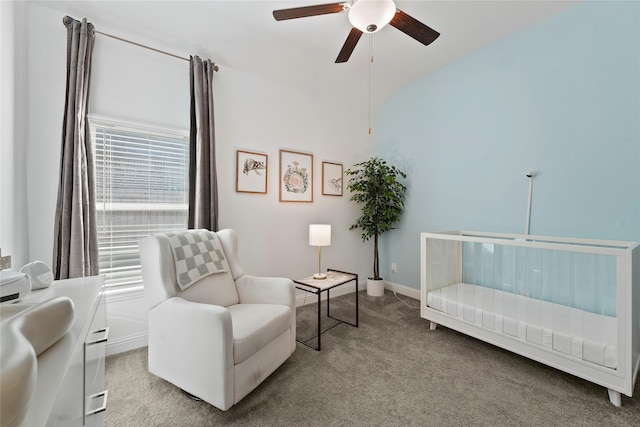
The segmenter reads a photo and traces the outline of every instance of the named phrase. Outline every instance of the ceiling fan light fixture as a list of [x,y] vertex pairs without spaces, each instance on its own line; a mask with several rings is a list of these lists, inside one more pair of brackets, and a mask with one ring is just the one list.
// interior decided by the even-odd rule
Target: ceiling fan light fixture
[[356,0],[349,10],[349,19],[352,25],[359,30],[365,33],[373,33],[378,31],[388,24],[394,16],[396,12],[396,7],[393,0]]

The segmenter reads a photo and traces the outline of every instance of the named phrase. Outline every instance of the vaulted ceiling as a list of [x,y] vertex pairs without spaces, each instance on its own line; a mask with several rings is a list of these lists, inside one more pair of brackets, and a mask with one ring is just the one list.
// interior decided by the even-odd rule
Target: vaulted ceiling
[[[492,1],[482,0],[436,1],[417,0],[395,1],[398,8],[441,33],[440,37],[429,46],[425,46],[389,25],[372,36],[363,35],[347,63],[335,64],[335,59],[351,28],[346,12],[277,22],[272,15],[273,10],[314,4],[331,3],[331,0],[259,1],[237,0],[183,0],[179,1],[41,1],[36,3],[60,10],[62,16],[68,14],[78,19],[85,17],[100,31],[136,38],[138,42],[153,45],[185,57],[194,54],[210,58],[224,70],[230,68],[250,73],[323,97],[327,96],[365,98],[369,92],[369,72],[371,72],[371,98],[374,112],[394,90],[426,73],[430,72],[558,12],[578,0],[535,1],[513,0]],[[368,62],[370,49],[374,57],[373,65]]]

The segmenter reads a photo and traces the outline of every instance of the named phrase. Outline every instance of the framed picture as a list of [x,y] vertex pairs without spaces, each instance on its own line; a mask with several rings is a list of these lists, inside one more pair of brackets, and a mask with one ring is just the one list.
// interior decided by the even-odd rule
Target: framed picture
[[237,150],[236,153],[236,192],[267,194],[268,157],[266,154]]
[[279,174],[280,202],[313,202],[313,154],[308,154],[285,150],[280,150],[280,169]]
[[322,162],[322,195],[341,196],[343,195],[343,165],[338,163],[328,162]]

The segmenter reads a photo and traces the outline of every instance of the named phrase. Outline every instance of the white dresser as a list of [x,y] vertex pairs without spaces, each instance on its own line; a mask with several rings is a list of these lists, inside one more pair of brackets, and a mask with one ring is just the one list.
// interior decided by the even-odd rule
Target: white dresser
[[36,388],[29,405],[28,413],[19,426],[24,427],[53,426],[67,427],[84,426],[103,426],[107,399],[105,383],[105,343],[108,337],[108,331],[103,293],[104,276],[54,281],[50,288],[34,291],[20,301],[26,303],[37,303],[59,296],[67,296],[73,301],[75,313],[74,322],[68,333],[55,344],[38,357],[38,376]]

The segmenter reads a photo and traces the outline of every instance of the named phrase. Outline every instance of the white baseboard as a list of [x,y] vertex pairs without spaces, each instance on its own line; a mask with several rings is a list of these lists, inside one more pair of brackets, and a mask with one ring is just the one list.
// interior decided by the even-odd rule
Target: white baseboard
[[395,283],[387,281],[385,281],[385,289],[389,290],[394,291],[399,294],[418,300],[420,300],[421,296],[421,292],[420,290]]
[[108,341],[105,351],[107,356],[124,352],[147,346],[148,344],[148,333],[142,333],[137,335],[124,337],[120,339],[112,341]]
[[[418,300],[420,300],[421,290],[391,282],[385,280],[385,289],[387,290],[394,291],[399,294]],[[296,306],[299,307],[308,304],[317,303],[317,296],[300,290],[296,290]],[[348,294],[354,292],[355,288],[354,284],[351,283],[347,285],[338,287],[331,291],[331,298]],[[366,290],[366,282],[358,284],[358,291]],[[326,292],[323,292],[321,296],[322,301],[326,300],[327,296]]]

